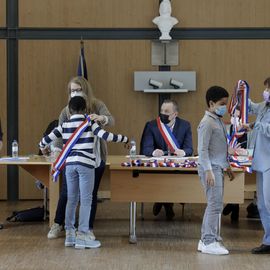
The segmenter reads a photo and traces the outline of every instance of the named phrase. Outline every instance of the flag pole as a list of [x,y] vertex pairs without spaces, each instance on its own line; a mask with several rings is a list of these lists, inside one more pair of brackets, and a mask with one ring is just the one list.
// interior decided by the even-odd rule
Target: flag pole
[[80,40],[81,48],[85,47],[84,46],[84,43],[82,35],[81,37],[81,42]]

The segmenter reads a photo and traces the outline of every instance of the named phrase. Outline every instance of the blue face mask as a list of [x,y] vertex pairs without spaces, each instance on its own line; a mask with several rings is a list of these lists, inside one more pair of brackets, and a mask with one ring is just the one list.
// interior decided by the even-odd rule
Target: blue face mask
[[223,105],[219,106],[215,109],[215,113],[219,116],[222,117],[226,114],[227,110],[227,109],[226,105]]

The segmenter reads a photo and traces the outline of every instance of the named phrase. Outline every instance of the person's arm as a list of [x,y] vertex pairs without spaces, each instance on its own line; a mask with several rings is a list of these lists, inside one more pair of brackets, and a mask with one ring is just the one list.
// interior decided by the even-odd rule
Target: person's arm
[[141,141],[141,153],[144,155],[149,156],[153,156],[154,152],[154,151],[158,150],[163,151],[160,149],[155,149],[154,139],[154,135],[152,130],[151,127],[151,123],[149,122],[147,122],[144,129]]
[[191,127],[190,123],[188,123],[188,127],[185,134],[182,150],[185,152],[185,156],[191,156],[193,152],[192,139],[192,134]]
[[209,147],[210,141],[212,134],[212,128],[210,123],[206,122],[202,123],[198,129],[198,153],[200,161],[200,165],[203,167],[204,171],[211,170],[212,170],[211,162],[209,156]]
[[254,126],[254,130],[256,130],[264,135],[265,135],[265,136],[270,138],[270,123],[268,123],[256,122]]
[[96,121],[98,121],[101,126],[113,126],[115,123],[115,121],[113,117],[106,106],[102,101],[98,100],[97,99],[95,104],[96,110],[96,114],[91,114],[90,116],[91,120]]
[[253,114],[257,115],[259,111],[262,104],[263,103],[255,103],[250,100],[252,99],[248,99],[248,112],[249,114]]
[[96,136],[108,142],[112,142],[110,141],[117,142],[121,142],[126,143],[128,142],[128,138],[126,136],[119,134],[117,134],[117,135],[110,132],[108,132],[101,128],[96,122],[92,121],[91,121],[90,125],[91,129],[95,136]]
[[[62,125],[65,120],[66,122],[69,118],[68,112],[68,108],[66,106],[61,112],[59,116],[59,125]],[[53,146],[53,148],[60,149],[64,148],[63,147],[63,142],[62,137],[58,137],[60,138],[55,139],[52,144]]]
[[45,149],[48,144],[50,144],[50,143],[58,138],[61,138],[62,136],[62,126],[60,125],[54,129],[51,133],[42,138],[42,139],[39,144],[39,148],[41,149],[42,152]]

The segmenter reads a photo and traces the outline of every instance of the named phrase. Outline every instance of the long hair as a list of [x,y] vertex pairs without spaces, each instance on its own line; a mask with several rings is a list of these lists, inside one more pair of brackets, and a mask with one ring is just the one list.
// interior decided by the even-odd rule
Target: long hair
[[71,87],[71,83],[73,83],[77,84],[81,86],[83,92],[87,98],[86,100],[87,102],[87,111],[93,113],[95,108],[94,107],[95,102],[96,98],[94,96],[92,88],[90,84],[84,77],[76,76],[71,79],[68,84],[68,93],[69,99],[70,101]]

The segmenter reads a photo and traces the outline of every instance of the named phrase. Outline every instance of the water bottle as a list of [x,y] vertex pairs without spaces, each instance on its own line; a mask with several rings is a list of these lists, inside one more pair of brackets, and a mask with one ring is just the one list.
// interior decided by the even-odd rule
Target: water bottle
[[130,148],[131,146],[130,150],[129,155],[130,153],[130,161],[133,162],[131,161],[135,160],[136,156],[136,143],[134,139],[133,138],[130,142]]
[[15,140],[13,140],[12,145],[12,157],[16,158],[17,156],[18,158],[18,142]]

